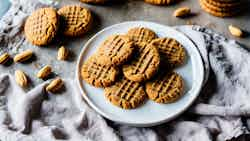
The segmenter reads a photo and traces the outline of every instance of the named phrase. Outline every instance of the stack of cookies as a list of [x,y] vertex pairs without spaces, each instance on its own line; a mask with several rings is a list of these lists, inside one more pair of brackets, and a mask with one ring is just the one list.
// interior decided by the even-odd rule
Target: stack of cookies
[[243,0],[199,0],[201,5],[202,9],[212,15],[219,17],[227,17],[236,15],[240,13],[244,8],[245,2],[247,1]]
[[[60,30],[64,35],[69,36],[78,36],[82,35],[87,32],[90,28],[92,24],[92,17],[91,12],[87,9],[80,6],[71,5],[69,6],[65,6],[61,8],[57,11],[55,9],[51,8],[42,8],[37,10],[30,15],[27,19],[25,23],[24,29],[26,38],[28,41],[35,45],[41,46],[49,44],[55,37]],[[59,26],[60,24],[60,28],[59,30]]]
[[97,51],[90,57],[87,60],[83,65],[81,71],[82,79],[94,86],[104,88],[106,99],[116,106],[126,109],[130,109],[135,108],[145,103],[146,99],[148,98],[158,103],[170,103],[175,101],[183,95],[184,83],[182,78],[180,75],[173,71],[173,68],[183,64],[185,59],[185,51],[182,45],[174,39],[170,38],[158,38],[155,32],[147,28],[141,27],[136,27],[131,29],[124,35],[113,35],[107,38],[100,46]]

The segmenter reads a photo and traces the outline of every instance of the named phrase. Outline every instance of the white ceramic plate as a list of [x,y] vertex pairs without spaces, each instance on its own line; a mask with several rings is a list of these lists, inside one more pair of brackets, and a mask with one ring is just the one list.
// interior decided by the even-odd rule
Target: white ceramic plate
[[[185,35],[177,31],[170,27],[150,22],[138,21],[132,22],[126,22],[114,25],[106,28],[99,32],[88,41],[83,48],[80,54],[79,59],[77,65],[76,79],[78,80],[78,84],[85,100],[93,109],[103,116],[113,121],[134,126],[141,126],[139,127],[151,126],[163,123],[168,121],[174,118],[186,110],[193,102],[199,94],[202,85],[204,74],[204,70],[202,60],[200,55],[193,42],[188,39]],[[113,105],[105,99],[104,93],[103,89],[91,86],[82,80],[80,75],[81,67],[83,63],[89,56],[93,54],[101,43],[109,36],[115,34],[124,34],[131,28],[140,26],[149,28],[156,32],[159,37],[170,37],[175,39],[179,41],[184,47],[187,53],[187,59],[185,64],[174,71],[178,72],[184,79],[185,83],[185,93],[183,97],[175,103],[169,104],[158,104],[150,100],[149,100],[143,105],[138,108],[130,110],[125,110],[120,108]]]

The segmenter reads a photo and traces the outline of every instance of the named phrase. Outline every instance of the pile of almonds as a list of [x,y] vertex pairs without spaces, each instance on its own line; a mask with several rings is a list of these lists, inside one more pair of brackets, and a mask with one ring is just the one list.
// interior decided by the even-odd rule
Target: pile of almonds
[[[16,70],[15,73],[15,79],[17,83],[20,87],[24,88],[28,87],[29,83],[27,74],[21,70]],[[46,90],[50,92],[55,93],[60,91],[64,84],[62,79],[58,77],[51,81],[49,85],[47,85]],[[26,50],[14,56],[13,61],[16,63],[21,63],[30,60],[34,54],[32,50]],[[45,80],[52,72],[52,67],[49,65],[45,65],[44,67],[37,72],[36,76],[37,78]],[[59,48],[57,58],[59,60],[67,60],[67,59],[69,55],[69,51],[63,46]],[[11,60],[11,55],[7,54],[9,53],[5,53],[0,56],[0,64],[4,65],[9,61]]]

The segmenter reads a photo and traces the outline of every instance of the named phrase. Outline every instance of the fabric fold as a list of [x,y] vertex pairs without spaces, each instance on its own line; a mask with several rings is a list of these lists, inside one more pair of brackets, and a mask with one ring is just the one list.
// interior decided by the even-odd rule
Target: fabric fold
[[65,86],[67,90],[65,92],[58,94],[54,94],[46,93],[44,89],[47,84],[47,81],[37,86],[33,89],[26,93],[15,82],[13,77],[4,73],[0,77],[0,115],[0,140],[5,141],[11,141],[28,140],[32,141],[37,140],[42,141],[49,140],[53,141],[60,140],[73,140],[71,141],[82,139],[93,141],[104,141],[108,140],[119,141],[119,137],[114,132],[98,114],[89,109],[82,99],[80,93],[76,90],[74,81],[69,80],[65,80]]

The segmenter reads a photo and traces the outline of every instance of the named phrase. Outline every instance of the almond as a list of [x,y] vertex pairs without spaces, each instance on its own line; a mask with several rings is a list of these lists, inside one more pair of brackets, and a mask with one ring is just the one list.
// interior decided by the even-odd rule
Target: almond
[[18,54],[14,57],[14,62],[23,62],[31,58],[33,54],[32,50],[27,50]]
[[22,87],[27,87],[28,85],[28,80],[26,75],[23,71],[19,70],[16,70],[15,73],[15,77],[17,84],[21,86]]
[[68,56],[69,52],[64,46],[63,46],[59,48],[58,53],[57,59],[60,60],[66,60]]
[[233,36],[240,37],[244,36],[243,35],[243,33],[241,29],[235,26],[232,25],[231,24],[228,28],[230,32]]
[[47,65],[45,66],[40,70],[38,71],[37,76],[37,77],[41,79],[45,79],[47,77],[51,74],[52,70],[51,66]]
[[62,79],[61,78],[57,78],[53,80],[52,80],[48,86],[46,87],[46,91],[48,91],[54,93],[58,92],[63,86],[64,84]]
[[188,7],[183,7],[179,8],[175,10],[173,15],[176,17],[184,17],[190,14],[191,13],[191,9]]
[[10,59],[10,55],[7,53],[5,53],[1,55],[0,58],[0,64],[4,64]]

